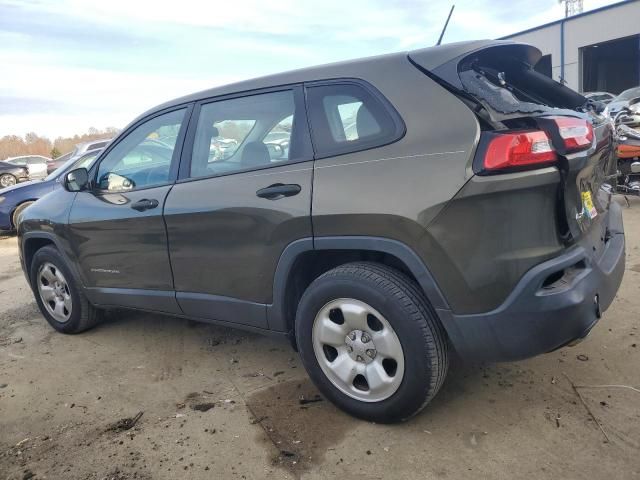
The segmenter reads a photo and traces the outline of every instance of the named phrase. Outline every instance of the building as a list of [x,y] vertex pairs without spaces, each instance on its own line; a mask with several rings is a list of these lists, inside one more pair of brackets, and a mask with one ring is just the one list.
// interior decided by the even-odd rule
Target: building
[[607,91],[617,94],[626,89],[640,85],[640,0],[628,0],[596,9],[507,36],[502,38],[536,45],[544,55],[535,69],[546,74],[576,90],[583,92],[596,91]]

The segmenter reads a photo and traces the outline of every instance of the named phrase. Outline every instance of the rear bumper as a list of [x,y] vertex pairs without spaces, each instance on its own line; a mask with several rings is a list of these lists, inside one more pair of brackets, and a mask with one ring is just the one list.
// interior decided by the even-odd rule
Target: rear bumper
[[621,208],[613,201],[607,218],[610,236],[598,258],[593,257],[593,251],[587,246],[576,246],[560,256],[538,265],[527,272],[503,304],[491,312],[479,314],[457,315],[447,311],[439,311],[454,348],[463,359],[477,361],[507,361],[523,359],[554,350],[587,335],[614,298],[622,280],[625,267],[625,242]]

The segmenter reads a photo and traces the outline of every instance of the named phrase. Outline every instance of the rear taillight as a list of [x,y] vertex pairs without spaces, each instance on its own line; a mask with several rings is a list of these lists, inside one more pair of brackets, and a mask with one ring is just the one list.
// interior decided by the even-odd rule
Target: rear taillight
[[557,161],[557,156],[546,133],[542,131],[525,131],[521,132],[502,133],[494,135],[489,141],[484,158],[483,166],[485,170],[494,170],[515,169],[536,166],[543,166]]
[[561,138],[567,153],[583,150],[590,148],[593,142],[594,134],[592,124],[586,120],[578,118],[568,117],[551,117],[557,126]]

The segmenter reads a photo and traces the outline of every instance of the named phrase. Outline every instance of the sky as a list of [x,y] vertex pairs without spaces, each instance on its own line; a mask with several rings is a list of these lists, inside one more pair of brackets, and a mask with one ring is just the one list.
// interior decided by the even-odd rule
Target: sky
[[[52,138],[86,132],[90,128],[123,127],[139,114],[160,103],[193,92],[240,80],[323,63],[430,46],[436,42],[452,3],[457,5],[443,42],[499,37],[562,18],[565,8],[556,0],[321,0],[317,1],[271,0],[183,0],[169,2],[158,0],[0,0],[0,136],[33,132]],[[584,0],[585,11],[616,2],[612,0]]]

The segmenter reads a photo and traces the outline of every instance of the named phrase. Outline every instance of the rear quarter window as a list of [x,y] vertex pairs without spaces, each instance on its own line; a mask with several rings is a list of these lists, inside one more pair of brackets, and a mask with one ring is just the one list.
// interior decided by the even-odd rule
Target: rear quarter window
[[405,130],[404,124],[399,115],[386,99],[372,89],[358,83],[338,82],[319,85],[307,86],[307,99],[313,139],[317,157],[324,157],[354,152],[382,146],[393,142],[401,138]]

